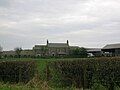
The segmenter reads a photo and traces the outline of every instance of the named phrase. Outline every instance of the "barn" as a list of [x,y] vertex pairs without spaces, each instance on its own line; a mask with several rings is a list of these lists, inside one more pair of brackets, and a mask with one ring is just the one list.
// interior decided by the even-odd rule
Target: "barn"
[[101,49],[103,53],[104,56],[120,56],[120,43],[116,44],[109,44],[105,46]]

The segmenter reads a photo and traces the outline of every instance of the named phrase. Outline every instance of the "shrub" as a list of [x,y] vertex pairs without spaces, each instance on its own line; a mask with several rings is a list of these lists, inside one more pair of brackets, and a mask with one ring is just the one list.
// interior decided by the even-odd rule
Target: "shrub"
[[84,58],[88,56],[87,51],[85,48],[81,47],[82,48],[78,48],[71,50],[70,57],[73,58],[71,57],[78,58]]
[[110,90],[114,90],[115,87],[118,86],[120,87],[120,58],[103,58],[102,60],[98,60],[97,62],[96,75],[96,79],[100,84],[104,86]]
[[6,82],[13,83],[23,82],[26,83],[33,78],[36,70],[36,65],[35,61],[1,61],[0,64],[0,80],[1,82],[5,82],[6,84]]
[[52,74],[51,80],[55,85],[63,87],[70,86],[74,85],[75,87],[80,88],[90,88],[92,87],[94,83],[96,83],[100,84],[104,86],[110,90],[114,90],[115,85],[116,86],[120,86],[120,58],[89,58],[88,59],[74,60],[69,60],[55,61],[50,63],[49,65],[49,69],[51,72],[51,76]]
[[90,88],[92,83],[92,78],[94,71],[94,66],[92,66],[92,63],[88,65],[87,63],[86,65],[87,61],[78,60],[74,61],[56,61],[51,63],[50,68],[50,69],[52,73],[51,73],[53,77],[52,78],[53,84],[55,81],[55,85],[57,81],[57,86],[61,86],[63,87],[67,86],[71,86],[73,85],[78,88],[82,88],[83,86],[87,88]]

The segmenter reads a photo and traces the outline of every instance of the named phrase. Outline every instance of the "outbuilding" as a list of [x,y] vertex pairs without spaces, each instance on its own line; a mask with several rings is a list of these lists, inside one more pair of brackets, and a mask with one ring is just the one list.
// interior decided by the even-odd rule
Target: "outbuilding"
[[120,56],[120,43],[116,44],[109,44],[105,46],[101,49],[103,53],[104,56]]

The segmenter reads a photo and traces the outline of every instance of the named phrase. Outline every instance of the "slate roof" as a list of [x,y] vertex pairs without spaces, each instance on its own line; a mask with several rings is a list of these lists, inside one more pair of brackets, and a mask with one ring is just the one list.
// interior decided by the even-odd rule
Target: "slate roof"
[[41,47],[46,47],[46,45],[36,45],[32,48],[35,49],[41,49]]
[[68,47],[70,46],[66,43],[48,43],[48,47]]
[[119,49],[120,47],[120,43],[116,44],[109,44],[102,48],[103,49]]

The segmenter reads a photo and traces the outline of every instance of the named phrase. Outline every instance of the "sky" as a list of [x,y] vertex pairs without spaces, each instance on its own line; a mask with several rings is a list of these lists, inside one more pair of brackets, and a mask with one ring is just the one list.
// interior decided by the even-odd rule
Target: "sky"
[[57,43],[66,42],[68,39],[71,46],[76,45],[74,46],[87,47],[101,48],[103,47],[107,44],[116,43],[120,43],[120,0],[0,0],[0,44],[3,48],[3,50],[12,50],[16,47],[21,47],[24,49],[31,49],[34,45],[39,44],[46,44],[47,39],[52,43]]

